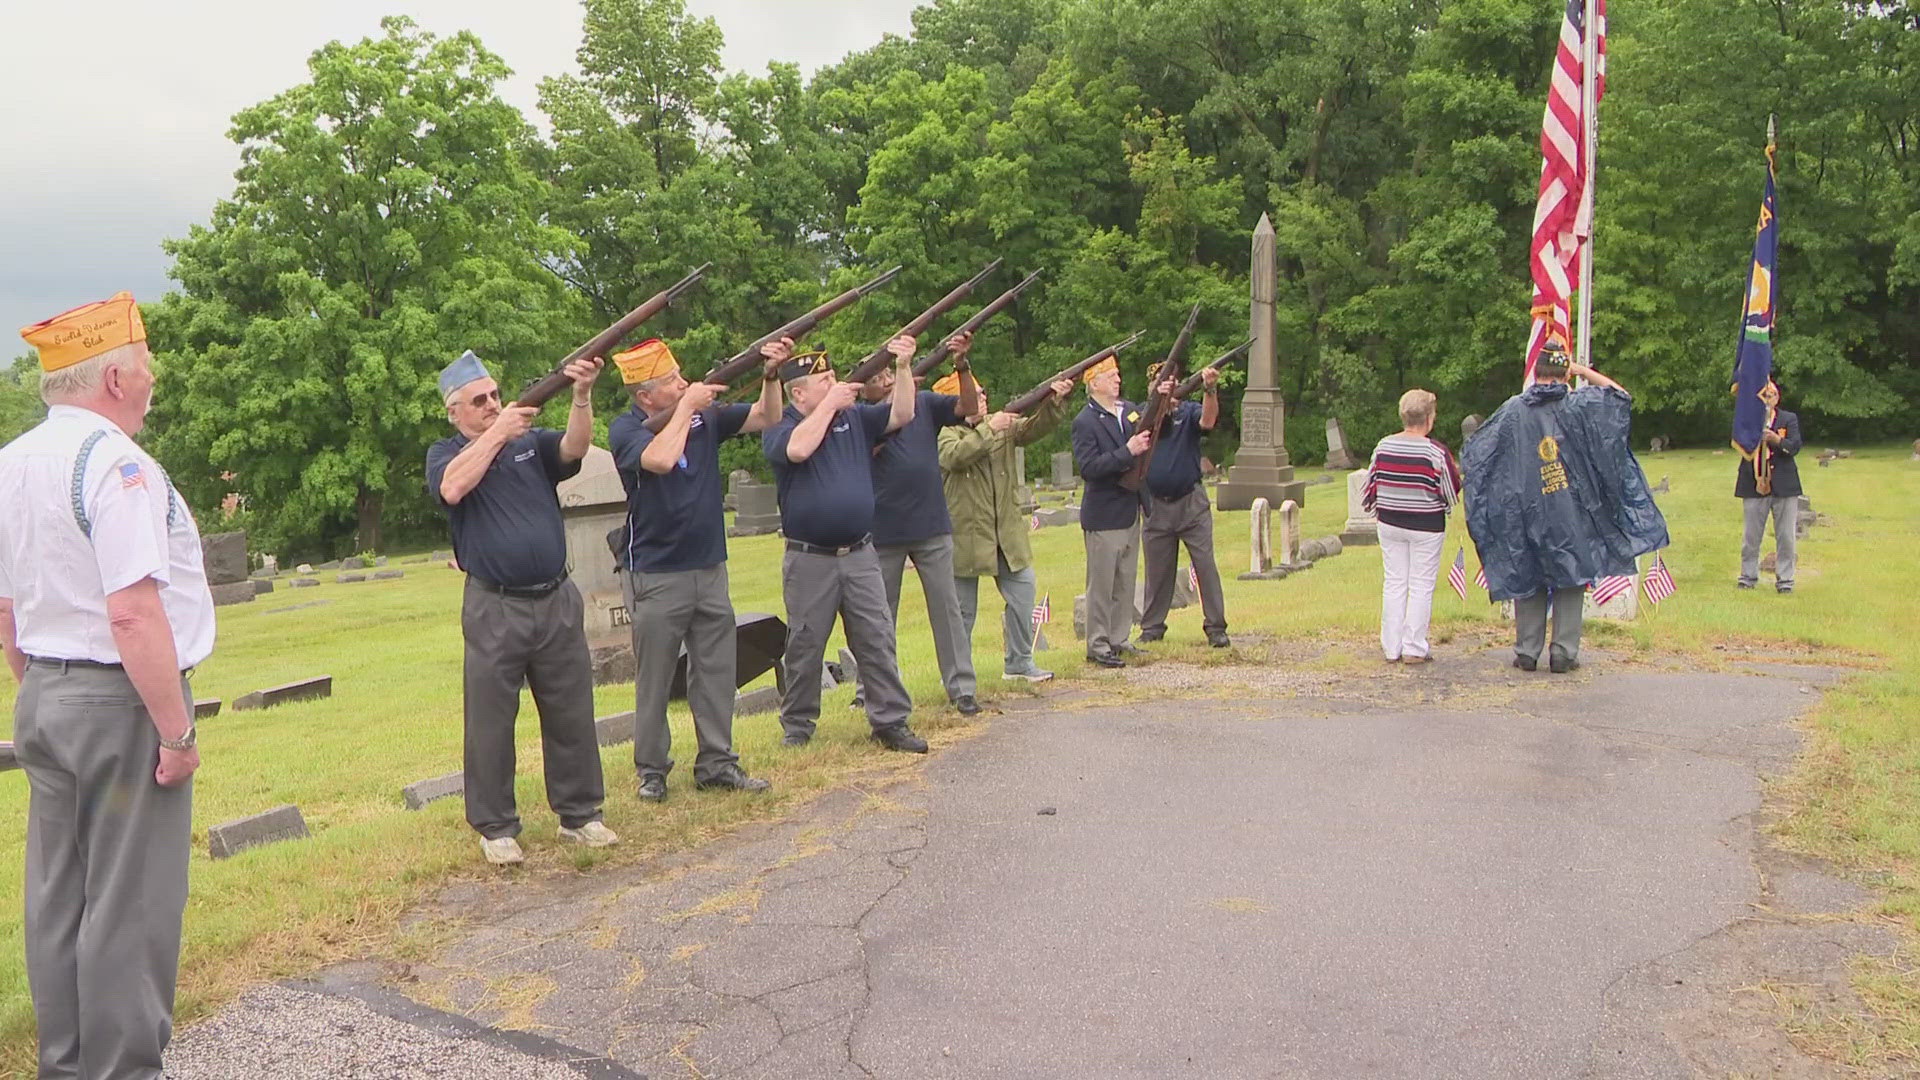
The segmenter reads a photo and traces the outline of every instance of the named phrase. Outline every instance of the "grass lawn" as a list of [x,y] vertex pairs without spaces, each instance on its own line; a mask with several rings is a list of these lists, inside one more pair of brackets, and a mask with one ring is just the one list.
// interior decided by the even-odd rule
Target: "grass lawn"
[[[194,677],[195,696],[231,699],[250,690],[324,672],[335,677],[332,699],[215,718],[204,723],[178,1018],[190,1022],[249,985],[371,949],[405,949],[393,930],[405,906],[454,876],[487,873],[456,798],[407,813],[398,794],[403,784],[460,768],[460,575],[437,565],[413,565],[403,581],[351,584],[280,590],[251,604],[220,609],[220,647]],[[1740,517],[1730,455],[1687,451],[1642,459],[1653,481],[1669,474],[1673,491],[1660,499],[1675,541],[1667,555],[1681,593],[1633,625],[1590,625],[1590,641],[1647,661],[1679,657],[1707,666],[1754,654],[1857,667],[1860,674],[1825,695],[1812,716],[1812,737],[1798,773],[1776,790],[1782,842],[1834,860],[1880,888],[1887,914],[1920,931],[1920,618],[1914,617],[1910,552],[1920,538],[1920,465],[1907,462],[1907,449],[1882,448],[1803,473],[1824,523],[1803,541],[1797,593],[1735,592]],[[582,872],[697,843],[744,821],[775,815],[811,794],[882,762],[844,688],[827,693],[820,734],[806,751],[782,752],[771,714],[738,720],[735,741],[746,768],[776,785],[765,799],[692,792],[690,723],[683,702],[674,705],[675,797],[663,807],[637,805],[628,744],[607,749],[608,821],[625,842],[605,854],[559,849],[542,793],[531,701],[522,710],[519,790],[532,872]],[[1280,582],[1236,582],[1247,561],[1247,514],[1220,514],[1216,540],[1234,634],[1265,634],[1321,655],[1320,663],[1369,662],[1377,647],[1379,561],[1372,548],[1353,550]],[[32,1017],[22,960],[21,893],[27,786],[19,772],[0,774],[0,1076],[31,1075]],[[1034,534],[1042,586],[1056,613],[1043,666],[1084,679],[1070,620],[1083,569],[1079,530],[1068,526]],[[1905,967],[1861,967],[1859,986],[1890,1023],[1851,1052],[1885,1061],[1920,1043],[1920,982]],[[966,724],[944,706],[918,588],[906,588],[901,653],[921,732],[949,738]],[[217,863],[205,856],[207,826],[286,803],[298,804],[315,834],[310,841],[269,846]],[[731,541],[733,595],[738,610],[781,613],[777,537]],[[1442,584],[1435,605],[1436,650],[1501,631],[1483,594],[1464,604]],[[999,611],[993,588],[984,586],[975,648],[983,699],[1029,692],[998,681]],[[1336,532],[1345,517],[1345,484],[1310,486],[1303,515],[1308,537]],[[1203,646],[1197,607],[1174,612],[1162,654],[1211,663],[1230,659]],[[632,686],[607,686],[596,694],[601,715],[632,708]],[[11,730],[11,695],[0,701],[0,731]],[[1445,561],[1465,535],[1457,514]]]

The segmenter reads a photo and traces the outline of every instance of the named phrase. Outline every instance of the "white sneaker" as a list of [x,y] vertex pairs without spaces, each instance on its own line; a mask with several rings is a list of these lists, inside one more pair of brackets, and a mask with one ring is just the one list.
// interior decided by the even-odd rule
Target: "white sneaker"
[[586,823],[577,829],[562,827],[557,831],[562,839],[577,842],[588,847],[605,847],[617,843],[619,837],[601,821],[597,820]]
[[1032,683],[1040,683],[1054,679],[1054,672],[1038,669],[1025,673],[1003,673],[1003,681],[1026,681]]
[[487,861],[495,865],[505,865],[518,864],[524,862],[524,854],[514,837],[501,837],[482,840],[482,850]]

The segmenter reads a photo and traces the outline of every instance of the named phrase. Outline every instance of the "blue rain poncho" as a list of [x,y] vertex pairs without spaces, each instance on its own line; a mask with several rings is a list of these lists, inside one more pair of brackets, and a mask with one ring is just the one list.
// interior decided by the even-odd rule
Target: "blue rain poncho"
[[1631,399],[1618,389],[1587,387],[1570,392],[1565,384],[1537,384],[1503,404],[1466,444],[1462,454],[1467,520],[1494,602],[1526,597],[1544,589],[1583,587],[1605,576],[1635,574],[1635,557],[1668,546],[1666,521],[1654,503],[1644,473],[1630,449]]

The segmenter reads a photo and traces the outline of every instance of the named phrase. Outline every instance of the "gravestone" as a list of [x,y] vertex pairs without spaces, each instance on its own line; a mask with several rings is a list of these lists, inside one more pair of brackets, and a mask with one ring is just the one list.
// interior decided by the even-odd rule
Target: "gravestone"
[[262,595],[269,594],[274,591],[274,581],[263,578],[254,578],[251,582],[256,595]]
[[630,630],[616,635],[611,635],[598,642],[590,642],[589,651],[594,685],[604,685],[634,682],[637,676],[637,661],[632,648]]
[[1015,446],[1014,451],[1014,477],[1016,505],[1022,513],[1031,513],[1039,506],[1032,487],[1028,482],[1026,469],[1025,450],[1024,446]]
[[1810,497],[1803,494],[1798,497],[1795,528],[1796,538],[1804,538],[1818,522]]
[[1484,423],[1484,418],[1477,414],[1470,414],[1461,421],[1461,430],[1462,446],[1474,435]]
[[359,570],[367,568],[367,560],[358,556],[351,556],[343,559],[339,561],[339,569],[344,570]]
[[377,556],[373,559],[372,566],[376,568],[385,567],[388,563],[388,556]]
[[571,580],[582,596],[584,630],[593,644],[617,634],[626,640],[628,621],[622,579],[606,541],[607,533],[625,522],[627,511],[626,495],[611,453],[599,446],[590,446],[581,464],[581,472],[555,487],[562,511],[566,551]]
[[779,530],[781,523],[776,487],[749,479],[736,489],[737,509],[734,526],[728,534],[735,536],[751,536],[769,534]]
[[1663,474],[1659,482],[1649,489],[1651,494],[1664,494],[1669,493],[1670,489],[1668,476]]
[[1913,451],[1909,461],[1920,461],[1920,439],[1915,439],[1913,445]]
[[255,582],[243,577],[240,581],[209,586],[213,603],[216,607],[242,603],[252,602],[257,595]]
[[1075,487],[1076,483],[1076,476],[1072,454],[1066,451],[1053,453],[1051,460],[1051,483],[1053,487],[1062,489]]
[[367,581],[367,575],[363,573],[351,572],[343,572],[336,575],[336,583],[357,583]]
[[1302,540],[1299,504],[1289,500],[1282,504],[1280,512],[1281,523],[1280,530],[1281,539],[1276,554],[1280,566],[1290,571],[1299,568],[1303,562],[1301,552]]
[[729,475],[727,489],[723,498],[723,511],[733,512],[738,510],[737,495],[738,488],[744,483],[752,483],[754,479],[751,473],[743,469],[735,469]]
[[1278,381],[1276,302],[1277,262],[1275,230],[1269,216],[1263,213],[1252,234],[1250,254],[1249,331],[1252,344],[1248,352],[1246,380],[1240,406],[1240,440],[1233,463],[1214,493],[1217,510],[1249,509],[1254,498],[1267,497],[1270,506],[1288,499],[1304,504],[1305,484],[1295,479],[1284,439],[1286,412]]
[[[312,567],[311,570],[316,571],[336,571],[342,569],[343,560],[332,560],[334,561],[325,562]],[[301,572],[311,572],[306,569]]]
[[1349,545],[1364,546],[1378,543],[1378,522],[1374,514],[1362,507],[1368,470],[1358,469],[1348,474],[1348,517],[1339,536],[1340,540]]
[[288,583],[290,588],[301,588],[314,587],[321,584],[319,580],[311,578],[291,578]]
[[1356,468],[1357,462],[1349,448],[1343,427],[1337,418],[1329,417],[1326,422],[1326,430],[1328,445],[1328,454],[1326,465],[1328,469],[1348,470]]
[[286,840],[307,838],[311,835],[297,806],[289,804],[258,814],[213,826],[209,831],[209,852],[212,858],[225,859],[250,848]]
[[1044,628],[1036,630],[1034,639],[1033,648],[1035,652],[1044,652],[1050,649],[1051,646],[1046,637]]
[[217,716],[221,711],[222,699],[199,699],[194,702],[194,716],[195,720]]
[[1041,508],[1032,514],[1033,523],[1039,528],[1076,524],[1080,522],[1080,510],[1078,506]]
[[1271,570],[1274,564],[1271,534],[1271,512],[1269,502],[1264,498],[1259,498],[1254,501],[1250,514],[1251,531],[1250,540],[1250,574],[1259,575]]
[[398,569],[384,569],[373,572],[371,576],[371,580],[391,580],[403,578],[405,571]]
[[634,737],[636,724],[636,711],[629,710],[596,718],[595,725],[598,745],[604,747],[618,745],[632,741]]
[[409,811],[418,811],[434,801],[464,793],[464,772],[455,772],[438,777],[417,781],[404,787],[402,793],[404,804]]
[[859,671],[856,659],[848,648],[842,647],[838,654],[838,661],[844,677],[843,682],[850,683],[857,683]]
[[261,556],[261,572],[270,575],[278,574],[279,569],[278,562],[276,556],[272,554],[266,554]]
[[1650,446],[1650,452],[1658,454],[1663,452],[1668,448],[1669,440],[1662,436],[1655,436],[1651,439]]
[[331,676],[320,676],[248,693],[235,699],[232,706],[235,711],[265,708],[296,701],[329,698],[331,694]]
[[312,565],[307,563],[301,563],[294,568],[294,572],[300,574],[310,574],[316,572],[316,568]]
[[1583,608],[1584,618],[1597,618],[1630,621],[1637,618],[1639,605],[1639,577],[1636,569],[1634,586],[1618,596],[1611,599],[1604,605],[1596,605],[1593,600],[1591,589],[1585,591],[1583,599]]
[[781,706],[780,692],[777,687],[769,686],[738,694],[736,698],[735,711],[736,716],[778,712]]
[[231,531],[202,536],[203,568],[209,586],[227,585],[245,581],[248,575],[247,539],[245,532]]

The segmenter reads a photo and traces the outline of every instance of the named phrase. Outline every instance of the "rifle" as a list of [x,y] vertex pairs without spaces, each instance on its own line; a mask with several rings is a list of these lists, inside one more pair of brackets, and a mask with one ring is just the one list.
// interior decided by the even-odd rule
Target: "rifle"
[[[952,348],[948,343],[954,337],[975,332],[988,321],[1011,305],[1015,299],[1040,276],[1041,271],[1036,271],[996,298],[971,317],[924,357],[915,362],[912,369],[916,378],[924,377],[934,370],[952,354]],[[956,363],[956,370],[960,377],[960,393],[957,407],[963,415],[972,415],[979,407],[979,388],[971,373],[971,362],[963,356]]]
[[1188,396],[1202,385],[1204,371],[1222,369],[1227,365],[1245,357],[1253,343],[1251,338],[1240,345],[1212,361],[1183,380],[1173,390],[1172,397],[1177,400]]
[[[918,337],[936,320],[958,305],[977,285],[1001,266],[1003,260],[997,258],[983,270],[957,287],[899,330],[892,336],[907,335]],[[844,381],[864,383],[886,368],[892,360],[892,355],[884,344],[850,369]]]
[[606,358],[630,333],[668,307],[705,274],[712,264],[707,262],[673,285],[651,297],[563,359],[553,371],[528,385],[515,400],[516,405],[540,407],[572,383],[564,368],[576,360],[594,357]]
[[1187,320],[1158,371],[1150,377],[1154,385],[1150,390],[1148,400],[1134,432],[1150,432],[1147,450],[1135,458],[1131,466],[1118,480],[1120,487],[1136,492],[1143,483],[1158,440],[1158,430],[1173,404],[1173,394],[1161,392],[1157,386],[1169,379],[1180,380],[1182,367],[1200,312],[1200,305],[1196,303],[1191,309]]
[[1049,377],[1033,389],[1003,406],[1002,411],[1015,415],[1023,415],[1035,408],[1052,394],[1052,384],[1057,381],[1077,379],[1088,369],[1114,355],[1133,344],[1144,335],[1144,331],[1136,331],[1126,339],[1105,348]]
[[[797,340],[828,318],[893,280],[902,270],[902,266],[896,266],[865,283],[843,292],[805,314],[785,324],[756,340],[744,350],[710,368],[698,381],[709,384],[727,385],[747,372],[765,363],[763,349],[784,337]],[[671,410],[662,410],[648,416],[645,426],[656,435],[663,430],[671,416]]]

